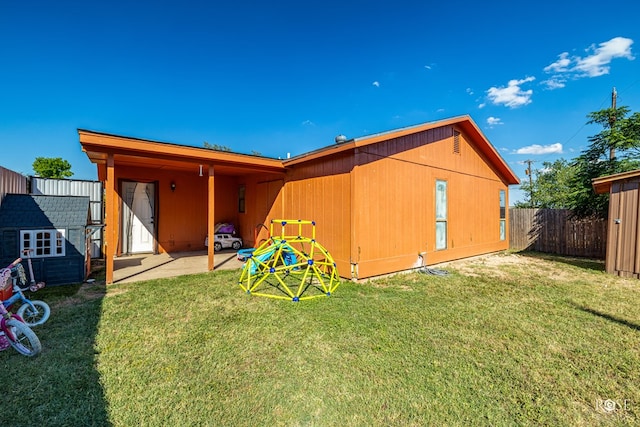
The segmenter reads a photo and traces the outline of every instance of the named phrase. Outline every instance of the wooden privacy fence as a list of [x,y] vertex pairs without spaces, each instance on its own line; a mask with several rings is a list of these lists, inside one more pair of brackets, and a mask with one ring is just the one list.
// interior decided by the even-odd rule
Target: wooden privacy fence
[[510,213],[510,248],[514,250],[530,250],[561,255],[585,257],[600,259],[604,259],[606,254],[607,221],[602,219],[571,219],[571,211],[564,209],[529,209],[511,208]]

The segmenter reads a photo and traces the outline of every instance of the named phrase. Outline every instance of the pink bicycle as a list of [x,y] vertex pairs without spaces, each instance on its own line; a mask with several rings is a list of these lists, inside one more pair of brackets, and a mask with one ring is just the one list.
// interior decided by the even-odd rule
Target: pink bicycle
[[[6,309],[4,304],[0,304],[0,349],[4,350],[10,345],[21,354],[30,357],[38,355],[42,349],[41,343],[37,336],[23,320],[20,316],[13,314]],[[0,284],[4,285],[12,281],[11,272],[11,268],[15,267],[20,261],[19,258],[7,267],[0,270]]]

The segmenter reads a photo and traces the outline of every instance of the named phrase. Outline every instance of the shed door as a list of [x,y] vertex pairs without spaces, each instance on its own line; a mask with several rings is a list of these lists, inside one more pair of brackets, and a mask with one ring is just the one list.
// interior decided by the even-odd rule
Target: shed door
[[123,185],[124,200],[123,213],[123,253],[137,253],[154,252],[154,197],[155,187],[153,183],[145,183],[125,182]]
[[611,234],[613,247],[609,246],[609,249],[615,254],[614,265],[614,272],[622,276],[637,276],[640,272],[640,251],[638,251],[638,244],[640,236],[638,234],[638,226],[639,204],[638,194],[640,186],[638,182],[623,182],[612,184],[611,201],[610,223],[613,229]]

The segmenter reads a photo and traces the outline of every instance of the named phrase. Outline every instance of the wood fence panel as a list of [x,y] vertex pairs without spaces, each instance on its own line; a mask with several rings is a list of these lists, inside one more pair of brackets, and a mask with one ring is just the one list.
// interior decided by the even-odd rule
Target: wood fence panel
[[600,219],[590,219],[580,220],[571,218],[571,211],[562,209],[529,209],[511,208],[510,213],[510,248],[514,250],[530,250],[561,255],[585,257],[600,259],[604,259],[606,254],[607,221]]

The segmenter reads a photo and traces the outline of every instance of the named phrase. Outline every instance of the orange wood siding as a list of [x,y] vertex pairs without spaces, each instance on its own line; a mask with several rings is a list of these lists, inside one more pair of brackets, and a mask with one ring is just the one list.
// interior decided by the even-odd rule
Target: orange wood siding
[[[354,255],[358,263],[358,277],[363,278],[420,266],[423,260],[427,265],[508,248],[508,233],[504,241],[499,240],[499,191],[509,188],[467,139],[464,133],[460,134],[459,153],[454,153],[453,127],[447,126],[368,146],[357,153],[358,166],[355,173],[355,228]],[[436,180],[447,181],[447,250],[435,250],[435,190]]]
[[[245,213],[238,214],[241,234],[246,247],[255,246],[256,242],[254,237],[256,229],[260,232],[258,238],[258,242],[267,239],[268,235],[267,231],[270,219],[277,218],[281,218],[283,214],[282,207],[282,189],[284,181],[280,175],[268,175],[249,175],[238,180],[238,185],[245,185]],[[267,229],[258,226],[262,224],[266,225]],[[237,205],[237,195],[236,197],[236,207]]]
[[350,229],[351,215],[351,179],[350,174],[353,167],[353,156],[349,153],[345,153],[326,159],[316,160],[303,164],[297,165],[289,170],[285,187],[284,212],[287,219],[295,219],[312,220],[316,222],[316,240],[329,252],[336,263],[339,274],[343,277],[351,277],[350,272],[351,255],[350,251],[351,235]]
[[[159,253],[198,250],[205,250],[204,244],[207,231],[208,179],[207,172],[202,177],[195,173],[187,173],[179,171],[160,171],[149,168],[129,168],[123,166],[116,169],[118,183],[125,180],[156,183],[157,240]],[[224,222],[231,222],[238,225],[237,200],[237,178],[230,176],[215,176],[215,223]],[[176,183],[176,191],[171,191],[170,182]]]
[[[336,261],[341,277],[351,277],[351,263],[356,265],[354,274],[359,278],[369,277],[480,254],[508,249],[508,229],[505,240],[500,241],[500,190],[504,190],[506,198],[508,187],[464,133],[460,131],[458,142],[459,151],[454,153],[454,126],[446,126],[373,144],[341,154],[296,164],[288,172],[284,190],[284,218],[289,219],[311,219],[317,222],[317,240],[328,249]],[[435,190],[436,180],[445,180],[448,185],[448,216],[447,249],[435,251]]]

